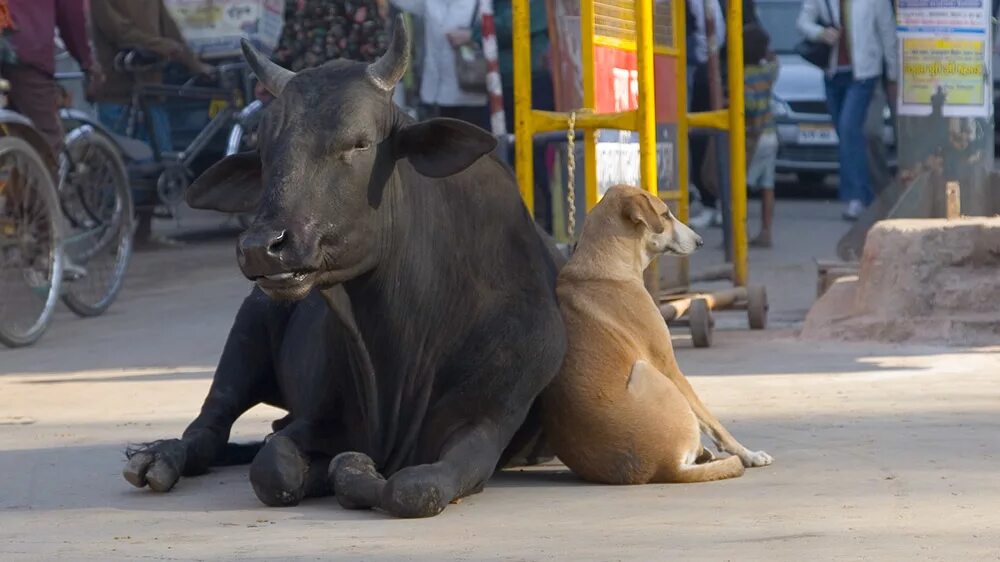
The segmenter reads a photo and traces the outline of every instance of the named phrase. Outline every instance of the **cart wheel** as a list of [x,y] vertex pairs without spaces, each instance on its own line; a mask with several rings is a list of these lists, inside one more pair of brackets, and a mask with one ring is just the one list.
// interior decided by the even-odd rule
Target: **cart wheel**
[[690,330],[693,343],[696,348],[703,348],[710,347],[712,342],[713,324],[714,324],[709,306],[705,299],[695,299],[691,303],[688,313],[688,318],[690,326]]
[[752,330],[762,330],[766,328],[767,322],[767,317],[769,308],[765,286],[753,286],[748,288],[748,300],[747,305],[749,325]]

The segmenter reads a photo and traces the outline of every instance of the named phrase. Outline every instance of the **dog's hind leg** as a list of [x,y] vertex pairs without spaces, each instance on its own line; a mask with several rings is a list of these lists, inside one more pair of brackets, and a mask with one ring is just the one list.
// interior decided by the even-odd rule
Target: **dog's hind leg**
[[659,450],[658,467],[647,477],[646,481],[664,483],[690,483],[725,479],[741,476],[745,470],[742,461],[736,456],[715,460],[711,452],[701,446],[699,423],[678,387],[650,364],[644,361],[637,361],[633,366],[628,382],[628,390],[647,412],[646,416],[654,416],[660,420],[659,428],[667,434],[666,439],[661,439],[662,446]]
[[751,451],[736,440],[723,425],[708,409],[695,392],[689,382],[679,369],[671,351],[670,355],[666,359],[666,368],[661,371],[675,385],[686,400],[697,418],[702,431],[709,435],[719,450],[739,457],[745,467],[756,467],[769,465],[774,461],[770,455],[762,451]]

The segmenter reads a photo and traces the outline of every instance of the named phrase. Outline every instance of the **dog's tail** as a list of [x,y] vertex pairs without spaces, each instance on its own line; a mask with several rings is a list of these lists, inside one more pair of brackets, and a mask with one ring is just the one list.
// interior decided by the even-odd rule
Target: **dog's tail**
[[229,466],[250,464],[259,451],[263,448],[264,441],[259,442],[245,443],[227,443],[213,464],[215,466]]
[[672,481],[678,483],[689,483],[713,481],[739,477],[744,474],[745,469],[739,457],[736,455],[702,464],[683,464],[673,475]]

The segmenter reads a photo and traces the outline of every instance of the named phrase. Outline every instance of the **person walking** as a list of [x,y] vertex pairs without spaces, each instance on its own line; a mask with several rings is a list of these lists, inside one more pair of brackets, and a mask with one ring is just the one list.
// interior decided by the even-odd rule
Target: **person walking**
[[754,247],[769,248],[772,244],[772,229],[775,201],[774,191],[775,169],[778,143],[774,118],[770,108],[773,86],[778,77],[779,65],[776,54],[768,48],[770,39],[764,28],[756,24],[744,25],[744,61],[746,145],[748,169],[746,177],[748,189],[760,191],[761,203],[761,228],[759,233],[749,244]]
[[422,18],[424,23],[424,53],[419,100],[432,112],[440,116],[458,119],[489,129],[489,113],[487,107],[487,94],[465,91],[459,85],[456,72],[454,48],[470,41],[472,34],[472,28],[478,18],[478,0],[391,0],[396,7]]
[[[709,68],[708,64],[710,55],[714,54],[720,56],[720,71],[725,66],[721,64],[722,52],[726,36],[726,20],[719,0],[708,0],[707,4],[710,9],[706,14],[706,0],[687,0],[688,66],[688,93],[689,111],[694,112],[704,112],[712,110]],[[690,182],[695,185],[703,207],[701,214],[692,217],[688,222],[697,228],[703,228],[711,224],[722,225],[721,205],[718,209],[714,189],[702,174],[709,148],[709,137],[699,134],[689,134],[690,160]],[[715,40],[710,46],[708,37],[710,28]]]
[[[118,134],[125,134],[127,113],[135,84],[161,84],[164,76],[161,70],[132,73],[115,68],[114,61],[119,52],[130,49],[149,51],[168,60],[182,63],[192,74],[212,74],[214,68],[200,61],[187,45],[180,30],[161,0],[90,0],[94,44],[100,64],[107,70],[107,80],[96,92],[98,117],[103,124]],[[142,126],[139,136],[144,140],[155,142],[160,152],[173,150],[169,118],[163,103],[149,103],[145,109],[153,123],[155,131],[149,132]]]
[[840,199],[846,204],[842,218],[851,221],[856,220],[873,198],[864,131],[864,124],[874,90],[885,69],[888,98],[894,99],[899,67],[895,21],[889,3],[884,0],[804,0],[797,22],[798,29],[810,40],[825,42],[832,47],[825,80],[827,104],[839,137]]
[[[126,134],[129,108],[134,87],[138,84],[162,84],[164,72],[156,70],[133,73],[115,68],[114,60],[121,51],[133,49],[149,51],[167,60],[181,63],[193,74],[207,75],[214,73],[214,68],[198,59],[188,46],[179,28],[167,10],[162,0],[90,0],[92,34],[98,60],[107,73],[107,79],[95,93],[98,118],[104,125],[117,134]],[[147,98],[144,110],[153,126],[151,131],[141,123],[136,132],[139,139],[153,143],[160,152],[174,150],[169,116],[163,103]],[[136,192],[144,195],[135,198],[137,221],[135,249],[153,249],[172,245],[165,240],[154,239],[152,232],[153,205],[156,200],[152,192]]]
[[[537,110],[555,110],[555,95],[550,63],[550,40],[548,30],[548,15],[545,0],[529,0],[531,59],[531,107]],[[514,133],[514,101],[513,8],[511,0],[494,0],[493,8],[506,130],[508,134]],[[553,220],[552,213],[550,177],[552,159],[548,155],[554,145],[547,143],[543,146],[535,145],[533,166],[534,172],[534,217],[544,230],[551,233]],[[482,43],[482,32],[480,21],[473,27],[473,40]]]

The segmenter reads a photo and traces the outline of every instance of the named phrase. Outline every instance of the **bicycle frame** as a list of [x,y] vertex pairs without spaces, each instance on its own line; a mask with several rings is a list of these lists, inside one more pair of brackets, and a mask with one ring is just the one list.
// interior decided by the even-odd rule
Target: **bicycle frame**
[[[158,162],[179,164],[187,170],[203,152],[215,135],[234,122],[234,117],[238,110],[242,108],[242,100],[238,94],[228,89],[189,86],[185,84],[180,86],[156,85],[139,85],[134,89],[130,106],[127,115],[126,136],[134,137],[140,116],[149,134],[149,143],[153,151],[153,159]],[[188,146],[178,152],[166,151],[157,144],[156,125],[150,114],[150,100],[164,97],[211,101],[222,98],[226,101],[226,106],[216,114],[191,142]]]

